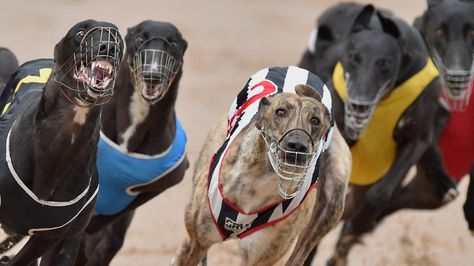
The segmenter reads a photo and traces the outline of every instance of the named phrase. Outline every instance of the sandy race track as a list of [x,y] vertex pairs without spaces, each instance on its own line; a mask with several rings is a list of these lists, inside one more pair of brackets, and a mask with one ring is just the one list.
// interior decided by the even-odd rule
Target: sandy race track
[[[297,64],[306,44],[308,35],[314,25],[315,18],[328,6],[339,1],[307,0],[290,1],[276,0],[237,0],[165,1],[139,0],[129,1],[107,0],[46,0],[38,1],[16,0],[12,1],[0,1],[0,46],[10,47],[22,62],[32,59],[52,56],[54,46],[72,25],[81,20],[91,18],[113,22],[119,27],[124,36],[128,27],[147,19],[170,21],[179,27],[189,44],[185,57],[184,71],[177,106],[178,113],[188,133],[189,147],[189,158],[194,162],[210,125],[221,114],[227,111],[233,98],[251,74],[266,66]],[[436,211],[408,211],[400,212],[388,219],[372,234],[366,237],[363,245],[356,245],[349,258],[350,265],[474,265],[474,238],[470,234],[464,221],[461,209],[467,182],[464,178],[460,189],[462,196],[447,207]],[[191,168],[182,183],[167,191],[138,210],[130,229],[124,247],[111,265],[168,265],[184,232],[183,213],[185,203],[191,193]],[[374,1],[376,5],[389,8],[410,22],[425,9],[425,0]],[[237,252],[234,241],[223,245],[214,245],[209,255],[209,265],[238,265]],[[337,232],[332,232],[322,243],[316,265],[323,265],[333,249]]]

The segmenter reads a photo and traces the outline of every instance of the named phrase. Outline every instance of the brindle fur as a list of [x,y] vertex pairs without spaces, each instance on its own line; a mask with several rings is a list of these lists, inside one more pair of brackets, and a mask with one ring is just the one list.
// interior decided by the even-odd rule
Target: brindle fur
[[[260,104],[259,115],[245,128],[228,149],[221,174],[224,193],[229,200],[247,212],[256,210],[281,198],[277,192],[276,176],[266,156],[266,145],[258,129],[262,126],[277,138],[289,129],[296,127],[309,128],[306,115],[316,115],[322,122],[322,127],[309,131],[314,139],[319,139],[329,124],[328,118],[321,103],[312,98],[298,96],[286,93],[262,99]],[[276,224],[262,229],[244,238],[239,241],[239,248],[242,261],[242,265],[273,265],[284,255],[292,242],[304,228],[310,219],[313,208],[320,213],[324,206],[315,205],[317,194],[326,194],[325,188],[332,182],[347,184],[348,172],[350,168],[350,152],[335,127],[332,142],[323,159],[324,169],[320,176],[322,186],[318,189],[321,193],[312,190],[298,208],[291,216]],[[212,220],[207,201],[207,185],[209,160],[225,139],[227,131],[227,119],[224,115],[212,127],[196,162],[192,195],[186,207],[185,214],[185,223],[187,232],[178,250],[173,265],[196,265],[204,258],[209,247],[222,240]],[[291,114],[283,120],[277,120],[274,115],[276,108],[282,106],[297,108]],[[342,166],[345,171],[333,171],[333,165]],[[342,203],[345,197],[339,197],[334,201]],[[328,220],[337,220],[337,217],[327,217]],[[300,110],[308,108],[303,115]],[[341,207],[343,203],[335,204]]]

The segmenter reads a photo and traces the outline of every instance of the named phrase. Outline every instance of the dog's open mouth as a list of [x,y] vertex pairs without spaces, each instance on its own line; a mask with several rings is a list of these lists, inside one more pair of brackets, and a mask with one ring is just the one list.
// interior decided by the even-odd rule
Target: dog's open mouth
[[114,69],[112,64],[107,60],[101,59],[92,61],[88,66],[81,64],[79,68],[77,68],[74,74],[75,79],[84,83],[89,87],[98,91],[102,91],[107,89],[112,82],[114,75]]
[[158,80],[149,81],[145,81],[141,82],[141,93],[144,99],[151,101],[155,100],[161,96],[164,90],[163,85],[163,83],[161,79],[156,79]]

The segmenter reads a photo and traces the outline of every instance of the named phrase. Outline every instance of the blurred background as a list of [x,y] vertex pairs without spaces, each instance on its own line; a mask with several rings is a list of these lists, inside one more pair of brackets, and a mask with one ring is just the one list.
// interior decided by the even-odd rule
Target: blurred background
[[[297,64],[306,46],[308,35],[314,26],[317,16],[328,7],[339,2],[334,0],[206,0],[194,1],[175,0],[171,1],[143,0],[124,1],[114,0],[16,0],[12,1],[0,1],[0,45],[10,48],[17,56],[21,63],[33,59],[53,56],[54,46],[76,22],[91,18],[111,22],[117,25],[124,37],[128,28],[146,19],[166,21],[173,23],[178,27],[189,44],[185,57],[184,68],[177,105],[177,112],[188,134],[188,157],[194,162],[211,123],[221,114],[227,111],[232,100],[250,76],[263,67]],[[461,196],[448,206],[435,211],[402,211],[388,218],[376,231],[364,238],[364,243],[355,247],[349,255],[349,265],[474,265],[474,238],[467,229],[461,209],[467,184],[466,177],[460,184]],[[190,195],[192,171],[191,167],[182,183],[170,189],[138,210],[125,241],[124,247],[111,265],[169,265],[184,232],[184,206]],[[422,13],[426,7],[426,0],[373,0],[375,6],[388,8],[411,24],[414,18]],[[234,241],[212,247],[208,261],[209,265],[239,265],[238,254]],[[321,244],[315,265],[323,265],[333,250],[339,226]]]

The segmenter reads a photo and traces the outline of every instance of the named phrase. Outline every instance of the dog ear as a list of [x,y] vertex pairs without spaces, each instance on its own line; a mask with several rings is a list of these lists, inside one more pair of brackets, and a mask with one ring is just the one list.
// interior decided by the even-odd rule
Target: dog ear
[[321,51],[334,42],[334,38],[331,30],[327,25],[323,24],[322,24],[313,29],[311,33],[308,40],[307,49],[311,54],[315,54],[317,50],[318,51]]
[[187,49],[188,45],[188,42],[183,38],[181,38],[183,45],[183,53],[182,51],[183,55]]
[[256,117],[256,122],[255,124],[256,128],[260,130],[262,128],[261,121],[262,113],[263,113],[265,108],[269,106],[270,106],[271,103],[268,97],[263,97],[260,101],[259,103],[258,110]]
[[370,4],[365,6],[364,7],[355,19],[350,32],[354,33],[365,29],[369,29],[370,22],[373,15],[374,11],[375,10],[373,5]]
[[125,37],[125,40],[128,44],[129,42],[135,33],[136,29],[136,27],[129,27],[131,28],[127,28],[127,33]]
[[263,107],[261,106],[269,106],[270,104],[270,99],[269,101],[268,97],[263,97],[260,101],[259,105],[259,109]]
[[300,96],[304,96],[314,98],[320,102],[321,102],[322,98],[321,94],[314,88],[312,86],[305,84],[299,84],[295,86],[295,90],[296,94]]
[[386,17],[379,12],[376,12],[377,15],[380,21],[383,31],[388,34],[392,36],[396,39],[400,39],[399,38],[401,35],[401,33],[396,23],[391,19],[387,17]]
[[323,24],[322,24],[318,26],[317,34],[315,43],[316,45],[323,44],[327,43],[332,42],[335,40],[333,34],[331,30],[327,25]]
[[428,9],[429,8],[430,8],[437,5],[442,3],[445,0],[427,0]]

